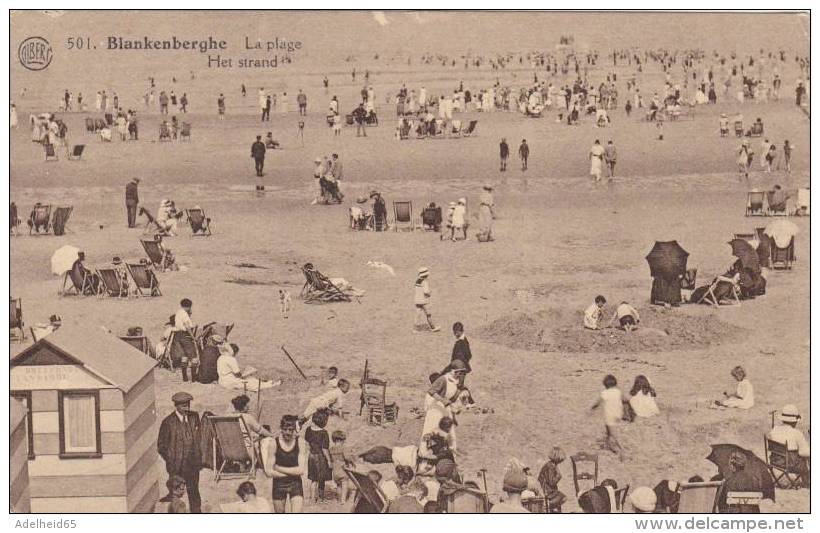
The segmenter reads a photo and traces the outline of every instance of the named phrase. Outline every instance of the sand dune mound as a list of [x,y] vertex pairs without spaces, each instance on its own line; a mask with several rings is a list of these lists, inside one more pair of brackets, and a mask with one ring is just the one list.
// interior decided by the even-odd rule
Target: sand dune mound
[[640,310],[642,319],[640,328],[630,333],[617,329],[585,330],[582,326],[583,316],[581,311],[569,312],[552,309],[533,313],[519,312],[505,315],[486,325],[479,333],[484,340],[517,349],[546,352],[588,353],[593,352],[616,353],[698,349],[736,340],[742,333],[743,329],[722,321],[715,314],[701,315],[692,315],[677,309],[666,309],[659,307],[647,307]]

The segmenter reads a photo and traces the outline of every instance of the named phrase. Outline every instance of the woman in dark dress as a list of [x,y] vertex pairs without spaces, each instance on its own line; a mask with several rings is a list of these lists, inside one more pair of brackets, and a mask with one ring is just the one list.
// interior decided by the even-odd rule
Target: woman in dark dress
[[681,288],[681,282],[680,277],[668,278],[658,277],[654,277],[651,292],[651,302],[654,304],[669,304],[675,306],[679,305],[682,301]]
[[330,440],[329,435],[325,428],[328,422],[329,416],[327,410],[319,410],[312,415],[312,424],[305,430],[305,441],[309,444],[310,450],[308,460],[308,478],[310,482],[309,499],[314,502],[318,500],[325,501],[325,482],[332,480],[332,470],[330,466],[330,457],[329,452]]

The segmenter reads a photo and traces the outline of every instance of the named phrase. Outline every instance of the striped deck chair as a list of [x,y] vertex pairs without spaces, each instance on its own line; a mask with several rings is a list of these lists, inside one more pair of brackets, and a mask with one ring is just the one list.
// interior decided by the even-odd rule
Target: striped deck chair
[[115,268],[98,268],[97,273],[100,278],[102,286],[100,291],[98,292],[98,296],[103,297],[105,296],[123,298],[121,297],[127,297],[129,293],[127,279],[122,276],[122,271]]
[[400,228],[407,229],[411,231],[415,231],[415,225],[412,214],[413,212],[411,201],[393,201],[394,213],[394,230],[398,232]]
[[255,479],[257,466],[260,462],[258,448],[244,422],[241,415],[209,416],[208,419],[213,426],[215,436],[212,442],[212,447],[215,484],[224,479]]
[[159,285],[159,282],[153,270],[149,265],[141,263],[126,263],[126,268],[134,281],[135,285],[136,294],[140,296],[162,296]]
[[30,230],[30,235],[34,232],[40,235],[40,228],[43,228],[43,233],[47,233],[50,231],[51,205],[34,204],[28,223]]
[[208,236],[212,235],[210,227],[211,219],[206,216],[203,209],[199,207],[193,207],[195,208],[185,209],[185,214],[189,221],[192,232],[192,236]]
[[361,499],[365,499],[379,513],[384,513],[387,508],[387,499],[377,484],[364,473],[359,472],[347,468],[343,468],[348,477],[356,489],[356,496],[353,506],[353,510],[357,507]]
[[307,263],[301,268],[306,280],[300,293],[300,295],[306,303],[323,303],[344,301],[345,302],[350,302],[351,298],[337,287],[325,276],[320,272],[310,263]]

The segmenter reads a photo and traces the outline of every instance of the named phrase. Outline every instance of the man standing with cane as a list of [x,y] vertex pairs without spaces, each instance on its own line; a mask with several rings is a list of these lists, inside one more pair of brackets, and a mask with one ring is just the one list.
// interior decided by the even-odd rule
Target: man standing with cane
[[136,223],[137,209],[139,201],[138,192],[138,186],[140,179],[138,178],[134,178],[126,185],[125,192],[125,201],[127,212],[127,218],[128,228],[134,228]]

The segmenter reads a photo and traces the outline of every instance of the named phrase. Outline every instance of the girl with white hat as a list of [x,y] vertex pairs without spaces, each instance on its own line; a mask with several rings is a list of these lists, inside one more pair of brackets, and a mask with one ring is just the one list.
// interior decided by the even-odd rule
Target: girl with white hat
[[431,315],[427,308],[431,295],[431,291],[427,279],[429,275],[429,269],[425,267],[421,267],[418,271],[415,287],[414,301],[416,309],[416,315],[414,327],[414,332],[418,332],[425,329],[425,323],[431,331],[436,332],[441,330],[433,323]]

